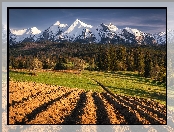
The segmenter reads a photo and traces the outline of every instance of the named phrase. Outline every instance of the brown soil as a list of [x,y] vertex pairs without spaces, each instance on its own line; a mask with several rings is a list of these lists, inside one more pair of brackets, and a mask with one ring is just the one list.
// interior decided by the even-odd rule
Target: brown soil
[[16,82],[10,81],[9,94],[9,124],[166,124],[166,107],[156,102],[138,98],[118,95],[112,95],[106,92],[98,93],[90,91],[85,91],[80,89],[74,88],[68,88],[48,85],[39,83],[25,82]]

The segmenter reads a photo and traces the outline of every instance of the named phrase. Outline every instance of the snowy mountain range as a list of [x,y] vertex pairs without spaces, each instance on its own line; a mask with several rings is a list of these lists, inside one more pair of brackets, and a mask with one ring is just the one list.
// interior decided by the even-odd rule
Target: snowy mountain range
[[[118,29],[115,25],[111,24],[113,23],[107,24],[102,23],[96,27],[87,24],[83,22],[78,19],[77,19],[69,26],[66,24],[62,24],[58,21],[43,31],[41,31],[36,27],[20,30],[9,29],[9,44],[15,44],[23,42],[30,42],[51,41],[58,42],[67,41],[71,42],[92,43],[116,43],[135,44],[166,44],[166,32],[154,33],[156,34],[145,33],[137,29],[133,29],[128,27],[122,28],[124,29]],[[167,36],[168,42],[174,42],[174,30],[167,29],[169,30],[167,30],[168,38]],[[3,28],[3,33],[6,29],[2,24]],[[5,42],[5,38],[3,38],[4,40]]]

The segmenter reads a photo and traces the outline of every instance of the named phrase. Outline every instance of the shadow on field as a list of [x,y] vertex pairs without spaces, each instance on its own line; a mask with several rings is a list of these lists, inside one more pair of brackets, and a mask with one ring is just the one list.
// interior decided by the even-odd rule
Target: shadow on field
[[34,75],[35,77],[36,73],[32,71],[28,72],[17,71],[9,70],[9,72],[14,73],[20,74],[23,75],[32,75],[30,76]]
[[112,92],[107,89],[108,88],[115,90],[119,90],[122,92],[120,93],[126,94],[130,94],[128,95],[134,96],[136,95],[142,97],[148,97],[153,99],[157,99],[162,101],[166,101],[166,95],[162,94],[158,94],[154,92],[152,93],[145,91],[147,90],[137,89],[128,89],[115,87],[107,86],[106,87],[102,84],[99,82],[93,79],[96,83],[97,82],[97,84],[101,86],[104,90],[114,97],[115,96]]
[[[166,120],[166,111],[165,107],[164,107],[160,109],[159,108],[158,103],[153,101],[151,101],[147,102],[147,100],[141,99],[140,99],[133,97],[120,96],[118,96],[122,98],[122,100],[131,102],[131,103],[135,105],[133,106],[138,106],[145,109],[145,110],[149,110],[148,111],[153,113],[157,115],[159,119],[160,118],[163,118],[163,120]],[[151,107],[152,105],[153,107],[153,108]]]
[[84,114],[83,108],[85,107],[87,98],[86,96],[86,92],[85,92],[81,94],[80,97],[80,98],[77,103],[76,106],[72,111],[70,115],[66,116],[62,124],[80,124],[80,120],[82,119],[78,118]]
[[58,101],[62,98],[66,98],[71,92],[67,92],[69,93],[66,93],[60,97],[57,98],[53,100],[49,101],[46,103],[46,102],[32,111],[32,112],[26,115],[22,120],[22,122],[15,121],[17,122],[14,123],[19,125],[20,124],[26,124],[26,123],[31,121],[32,120],[36,118],[34,117],[38,116],[36,115],[42,112],[47,110],[47,107],[51,105],[55,102]]
[[[143,122],[139,120],[135,113],[133,113],[130,109],[134,111],[135,110],[145,119],[151,123],[149,124],[155,124],[159,125],[162,124],[166,124],[166,115],[164,113],[160,113],[156,110],[153,109],[153,110],[149,108],[146,109],[149,110],[154,113],[152,114],[157,114],[158,116],[158,118],[164,118],[160,120],[164,123],[162,123],[154,118],[153,116],[148,113],[145,112],[144,109],[141,109],[137,108],[137,104],[133,101],[133,103],[129,103],[131,102],[128,100],[127,101],[124,99],[120,98],[120,96],[118,95],[114,97],[114,98],[110,96],[105,93],[102,93],[103,96],[107,99],[110,104],[113,104],[114,109],[119,111],[119,113],[121,113],[124,117],[127,123],[125,124],[143,124]],[[116,100],[113,99],[115,98]],[[124,107],[123,105],[124,103]]]
[[97,119],[95,120],[97,120],[96,124],[111,124],[110,121],[109,117],[106,110],[103,102],[101,98],[97,96],[97,94],[95,91],[92,95],[93,99],[94,99],[94,103],[96,106],[97,107],[96,112]]
[[[133,110],[135,109],[142,117],[143,115],[143,119],[144,118],[150,122],[150,124],[155,124],[160,125],[161,124],[160,121],[156,120],[153,116],[148,113],[145,112],[144,109],[140,109],[136,107],[138,106],[134,103],[130,103],[130,101],[126,101],[123,99],[119,97],[121,96],[117,96],[117,100],[125,105]],[[164,116],[163,122],[165,125],[165,120],[166,120]]]
[[[110,104],[112,104],[115,110],[118,110],[119,114],[120,112],[122,116],[123,115],[126,121],[127,122],[122,123],[125,124],[144,124],[140,121],[139,121],[135,114],[133,112],[129,111],[129,108],[125,106],[124,106],[120,103],[123,103],[121,101],[119,102],[114,101],[113,97],[111,97],[105,93],[102,93],[102,94]],[[115,98],[117,98],[116,95]]]
[[129,73],[117,72],[105,72],[105,76],[106,75],[109,77],[111,75],[114,77],[120,77],[124,78],[125,76],[125,79],[133,81],[136,81],[142,84],[147,83],[148,83],[152,86],[158,86],[162,84],[164,85],[161,85],[165,87],[165,83],[163,83],[158,81],[152,80],[150,80],[146,78],[141,79],[143,78],[139,75],[135,74],[131,73],[133,74]]
[[21,101],[14,101],[13,99],[11,105],[9,102],[9,108],[10,106],[14,107],[14,105],[18,105],[24,103],[24,101],[26,101],[30,98],[34,98],[40,94],[42,92],[41,91],[37,92],[37,93],[33,95],[33,93],[31,96],[23,97]]
[[97,84],[91,83],[86,83],[90,85],[99,86]]
[[158,99],[156,100],[166,101],[166,95],[164,94],[160,94],[153,92],[154,93],[150,92],[146,91],[147,90],[137,89],[128,89],[115,87],[107,86],[109,88],[115,90],[119,90],[122,92],[120,93],[126,94],[130,94],[128,95],[135,96],[136,95],[142,97],[148,97],[152,99]]
[[[103,96],[107,99],[110,104],[113,104],[114,109],[116,109],[123,115],[125,119],[128,124],[143,124],[143,122],[139,121],[139,120],[134,113],[129,110],[131,108],[133,110],[135,110],[142,116],[152,124],[166,124],[166,119],[165,119],[166,117],[165,112],[159,113],[160,112],[155,112],[153,111],[156,109],[152,109],[145,107],[149,110],[154,112],[158,117],[159,118],[163,118],[162,123],[154,118],[150,115],[143,110],[145,109],[141,109],[137,108],[137,106],[135,102],[134,103],[135,99],[132,104],[131,102],[130,104],[130,100],[126,98],[126,100],[122,95],[122,97],[119,95],[115,95],[111,92],[104,86],[100,83],[101,82],[96,81],[105,91],[111,95],[112,96],[107,95],[106,93],[102,93]],[[146,93],[146,91],[142,90],[140,90],[144,92],[142,93]],[[126,89],[126,91],[128,90],[130,89]],[[152,94],[151,96],[153,96]],[[124,103],[124,107],[123,105]],[[115,99],[117,100],[114,100]]]
[[21,72],[17,71],[9,70],[9,72],[14,73],[20,74],[24,75],[25,74],[29,74],[26,72]]

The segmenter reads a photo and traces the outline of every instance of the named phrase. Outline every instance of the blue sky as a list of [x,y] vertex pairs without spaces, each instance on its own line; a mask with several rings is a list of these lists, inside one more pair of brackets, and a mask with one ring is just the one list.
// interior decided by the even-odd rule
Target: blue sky
[[9,24],[10,28],[17,29],[22,29],[32,27],[36,27],[40,30],[44,30],[53,24],[57,21],[60,21],[60,23],[67,24],[70,26],[76,19],[79,19],[85,23],[94,26],[96,26],[102,23],[103,23],[107,24],[112,23],[118,27],[119,28],[129,27],[132,28],[136,28],[144,32],[148,32],[153,33],[157,32],[166,31],[166,10],[164,9],[107,9],[55,9],[34,9],[30,8],[32,9],[10,9],[9,12]]

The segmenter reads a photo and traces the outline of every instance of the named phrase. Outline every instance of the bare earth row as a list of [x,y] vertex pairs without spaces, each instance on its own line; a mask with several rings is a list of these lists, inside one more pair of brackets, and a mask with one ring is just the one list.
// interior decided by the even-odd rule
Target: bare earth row
[[166,107],[156,102],[138,98],[118,95],[111,95],[105,92],[98,93],[90,91],[87,91],[75,88],[74,89],[70,88],[61,87],[31,82],[16,82],[10,81],[9,94],[9,124],[166,124]]

